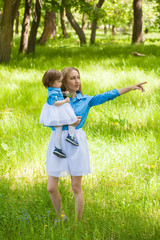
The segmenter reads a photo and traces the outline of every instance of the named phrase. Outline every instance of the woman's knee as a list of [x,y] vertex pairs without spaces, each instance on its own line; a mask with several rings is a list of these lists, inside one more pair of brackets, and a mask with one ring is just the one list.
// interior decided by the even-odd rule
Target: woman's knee
[[74,194],[78,194],[82,192],[82,188],[81,185],[74,183],[72,183],[72,189],[74,193]]
[[58,178],[53,177],[49,176],[48,179],[47,191],[51,193],[57,192],[58,190]]
[[58,191],[58,190],[57,186],[48,185],[47,187],[47,191],[50,193],[53,193]]

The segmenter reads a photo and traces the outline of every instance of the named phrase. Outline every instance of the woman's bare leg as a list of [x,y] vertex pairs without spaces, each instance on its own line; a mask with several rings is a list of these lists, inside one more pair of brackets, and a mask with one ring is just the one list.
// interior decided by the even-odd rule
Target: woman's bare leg
[[81,184],[82,178],[82,176],[71,176],[72,186],[73,191],[75,196],[75,213],[78,221],[79,220],[83,217],[82,216],[84,207],[84,198]]
[[53,204],[55,210],[58,217],[61,217],[62,212],[61,211],[61,198],[60,194],[58,190],[58,185],[59,179],[58,177],[48,176],[48,184],[47,189],[50,195],[51,200]]

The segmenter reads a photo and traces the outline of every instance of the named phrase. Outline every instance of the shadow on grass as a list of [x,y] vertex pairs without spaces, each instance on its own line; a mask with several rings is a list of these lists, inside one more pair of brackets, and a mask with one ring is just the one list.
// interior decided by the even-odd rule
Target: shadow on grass
[[[9,65],[12,68],[35,69],[41,71],[41,70],[46,71],[46,69],[53,68],[61,69],[66,66],[72,66],[81,67],[82,65],[86,67],[110,58],[114,59],[114,65],[112,61],[108,67],[115,67],[124,68],[124,60],[126,63],[125,67],[130,68],[136,66],[141,69],[154,69],[156,70],[159,63],[160,50],[160,46],[150,45],[144,46],[146,45],[134,45],[124,44],[126,45],[111,43],[103,45],[98,45],[79,47],[55,47],[53,46],[49,47],[49,44],[44,46],[37,46],[35,54],[21,55],[13,55]],[[136,57],[131,55],[134,51],[142,53],[146,55],[146,57]]]
[[3,177],[1,178],[2,186],[0,195],[1,213],[1,236],[5,239],[18,239],[71,239],[103,239],[117,239],[122,240],[137,239],[141,240],[148,239],[159,239],[160,235],[159,229],[155,222],[151,220],[144,208],[143,193],[141,203],[137,202],[136,199],[131,199],[125,202],[123,198],[120,197],[123,190],[115,186],[111,186],[106,189],[107,180],[100,177],[94,182],[90,177],[91,183],[88,183],[85,178],[83,185],[86,203],[83,218],[79,225],[74,225],[74,198],[68,178],[63,178],[60,182],[59,189],[62,195],[62,200],[64,209],[69,218],[69,222],[65,224],[59,224],[55,229],[54,226],[53,221],[56,217],[46,187],[46,180],[37,181],[31,182],[31,180],[25,182],[23,178],[21,182],[17,183],[13,178],[9,180]]

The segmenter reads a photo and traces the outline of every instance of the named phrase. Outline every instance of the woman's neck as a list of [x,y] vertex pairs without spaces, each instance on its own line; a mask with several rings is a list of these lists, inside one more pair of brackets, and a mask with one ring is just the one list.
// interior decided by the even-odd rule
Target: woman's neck
[[72,96],[72,99],[74,99],[74,98],[77,94],[77,92],[75,91],[69,91]]

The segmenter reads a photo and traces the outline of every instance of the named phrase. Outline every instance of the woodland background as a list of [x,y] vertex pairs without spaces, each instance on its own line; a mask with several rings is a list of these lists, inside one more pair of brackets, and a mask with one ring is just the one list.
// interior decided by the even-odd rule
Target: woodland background
[[[160,240],[160,141],[159,137],[160,129],[160,28],[159,23],[160,1],[133,1],[127,0],[83,1],[32,1],[6,0],[0,2],[0,100],[0,239],[5,240],[29,239],[92,240]],[[85,200],[85,207],[83,217],[80,223],[76,223],[74,212],[74,197],[71,187],[70,177],[60,179],[59,188],[62,198],[63,207],[69,219],[67,223],[60,223],[55,227],[54,222],[56,216],[47,191],[47,176],[45,168],[46,152],[51,132],[50,128],[45,128],[39,124],[39,118],[42,107],[46,101],[47,92],[42,83],[42,77],[45,71],[51,68],[60,69],[71,65],[80,69],[83,94],[94,95],[116,88],[120,88],[140,82],[147,81],[143,95],[140,91],[132,91],[113,100],[92,108],[83,129],[86,133],[89,146],[92,174],[83,177],[83,188]]]

